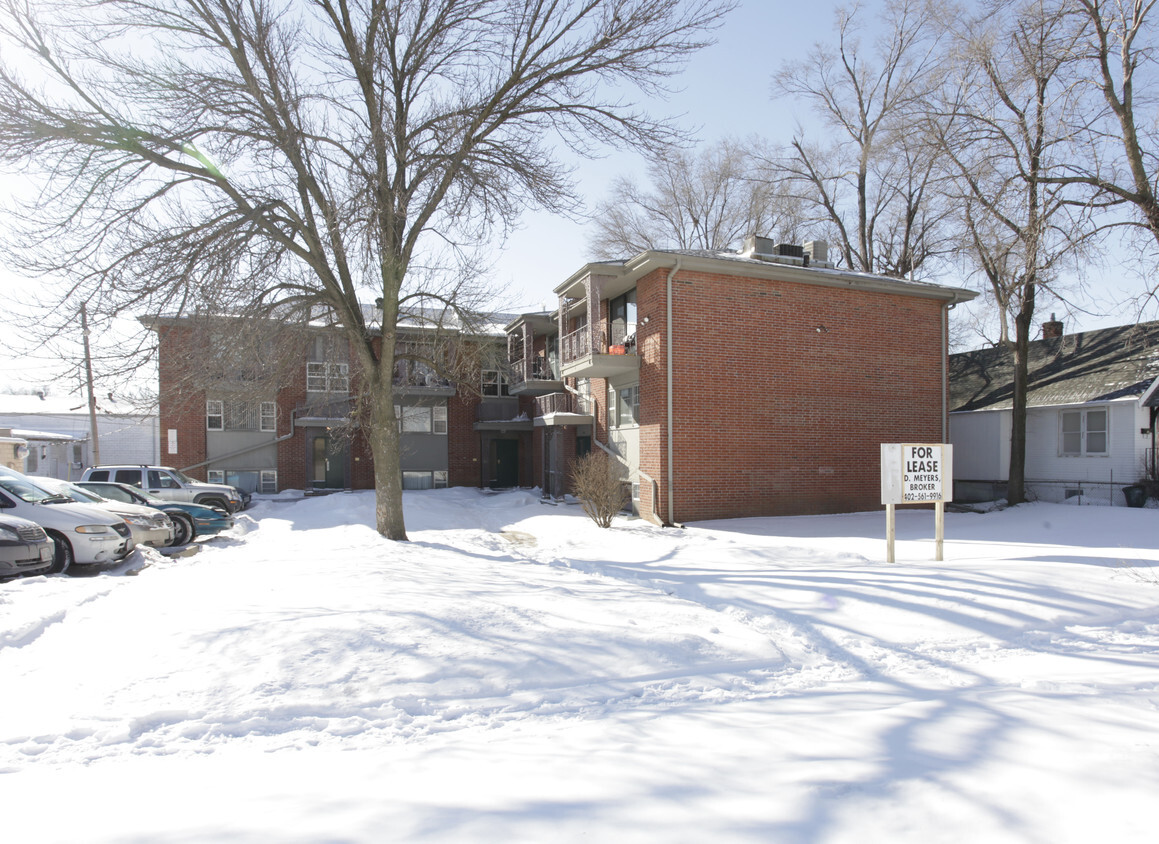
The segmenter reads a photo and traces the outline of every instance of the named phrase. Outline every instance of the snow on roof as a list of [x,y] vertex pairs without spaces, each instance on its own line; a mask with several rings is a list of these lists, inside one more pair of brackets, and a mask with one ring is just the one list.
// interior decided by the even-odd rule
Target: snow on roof
[[57,432],[28,429],[11,429],[14,435],[28,440],[62,442],[80,442],[88,440],[88,435],[78,436]]

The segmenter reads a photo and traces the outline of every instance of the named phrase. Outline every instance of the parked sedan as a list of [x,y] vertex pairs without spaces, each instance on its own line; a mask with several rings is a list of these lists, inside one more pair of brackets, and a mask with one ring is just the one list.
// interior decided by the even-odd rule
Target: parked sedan
[[155,508],[106,499],[98,494],[69,482],[53,478],[41,478],[36,479],[38,485],[50,492],[63,496],[78,503],[99,507],[123,518],[131,530],[135,544],[153,547],[164,547],[172,544],[175,532],[173,524],[168,515]]
[[54,544],[42,527],[26,519],[10,516],[1,516],[0,521],[0,580],[15,576],[48,573],[52,568],[54,556]]
[[80,481],[76,485],[111,500],[144,505],[161,509],[168,515],[174,524],[175,536],[172,544],[176,546],[187,544],[200,536],[209,536],[234,527],[234,519],[225,510],[192,503],[168,501],[133,486],[121,483],[102,481]]

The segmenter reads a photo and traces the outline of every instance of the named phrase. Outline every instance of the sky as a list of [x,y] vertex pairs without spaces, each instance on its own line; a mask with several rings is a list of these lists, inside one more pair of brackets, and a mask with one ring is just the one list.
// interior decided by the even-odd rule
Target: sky
[[726,520],[666,529],[627,518],[602,531],[575,506],[543,506],[531,492],[455,489],[403,493],[410,542],[390,542],[374,532],[374,492],[262,499],[227,534],[201,541],[196,554],[165,557],[147,548],[105,573],[88,577],[40,576],[0,583],[0,760],[5,840],[22,844],[177,842],[560,842],[776,844],[1145,844],[1159,826],[1159,536],[1155,508],[1030,504],[989,513],[946,513],[944,562],[934,562],[934,513],[925,509],[897,513],[897,563],[887,565],[884,513]]
[[[817,43],[832,40],[835,0],[822,0],[804,5],[776,0],[742,0],[715,35],[717,42],[696,55],[672,85],[678,89],[668,102],[648,104],[653,114],[679,116],[682,125],[698,134],[699,140],[708,144],[724,138],[757,135],[778,142],[788,142],[800,121],[810,122],[809,114],[788,100],[772,100],[771,77],[783,62],[801,58]],[[551,310],[558,304],[552,289],[592,259],[589,251],[590,227],[547,210],[526,213],[507,242],[494,244],[493,279],[502,311]],[[1138,311],[1127,301],[1142,286],[1111,259],[1105,267],[1095,268],[1091,296],[1065,317],[1067,333],[1135,321]],[[606,196],[613,178],[644,172],[644,161],[634,154],[614,153],[600,159],[578,162],[577,180],[589,209]],[[40,383],[52,379],[54,367],[14,353],[9,342],[0,348],[0,382],[18,380]],[[0,285],[7,294],[26,299],[34,285],[0,269]],[[943,283],[973,286],[965,277],[941,277]],[[1049,307],[1042,308],[1045,321]]]

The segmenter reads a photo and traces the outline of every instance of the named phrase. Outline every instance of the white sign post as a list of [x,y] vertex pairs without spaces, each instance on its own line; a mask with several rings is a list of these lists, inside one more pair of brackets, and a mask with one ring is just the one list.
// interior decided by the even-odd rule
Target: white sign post
[[936,560],[943,561],[944,529],[944,503],[952,499],[952,444],[881,444],[881,467],[882,503],[886,505],[887,521],[887,560],[895,563],[895,505],[903,503],[934,503],[936,528]]

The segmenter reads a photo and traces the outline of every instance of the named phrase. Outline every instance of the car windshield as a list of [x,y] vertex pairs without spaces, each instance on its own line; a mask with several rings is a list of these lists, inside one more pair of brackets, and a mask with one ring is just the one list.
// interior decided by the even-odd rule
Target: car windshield
[[77,501],[84,503],[104,503],[106,500],[99,495],[73,484],[68,484],[61,490],[61,494],[65,494]]
[[54,501],[67,500],[63,497],[51,494],[27,481],[17,478],[0,476],[0,487],[24,501],[28,503],[50,503]]
[[175,469],[171,469],[170,471],[172,475],[182,482],[187,484],[198,483],[181,472]]

